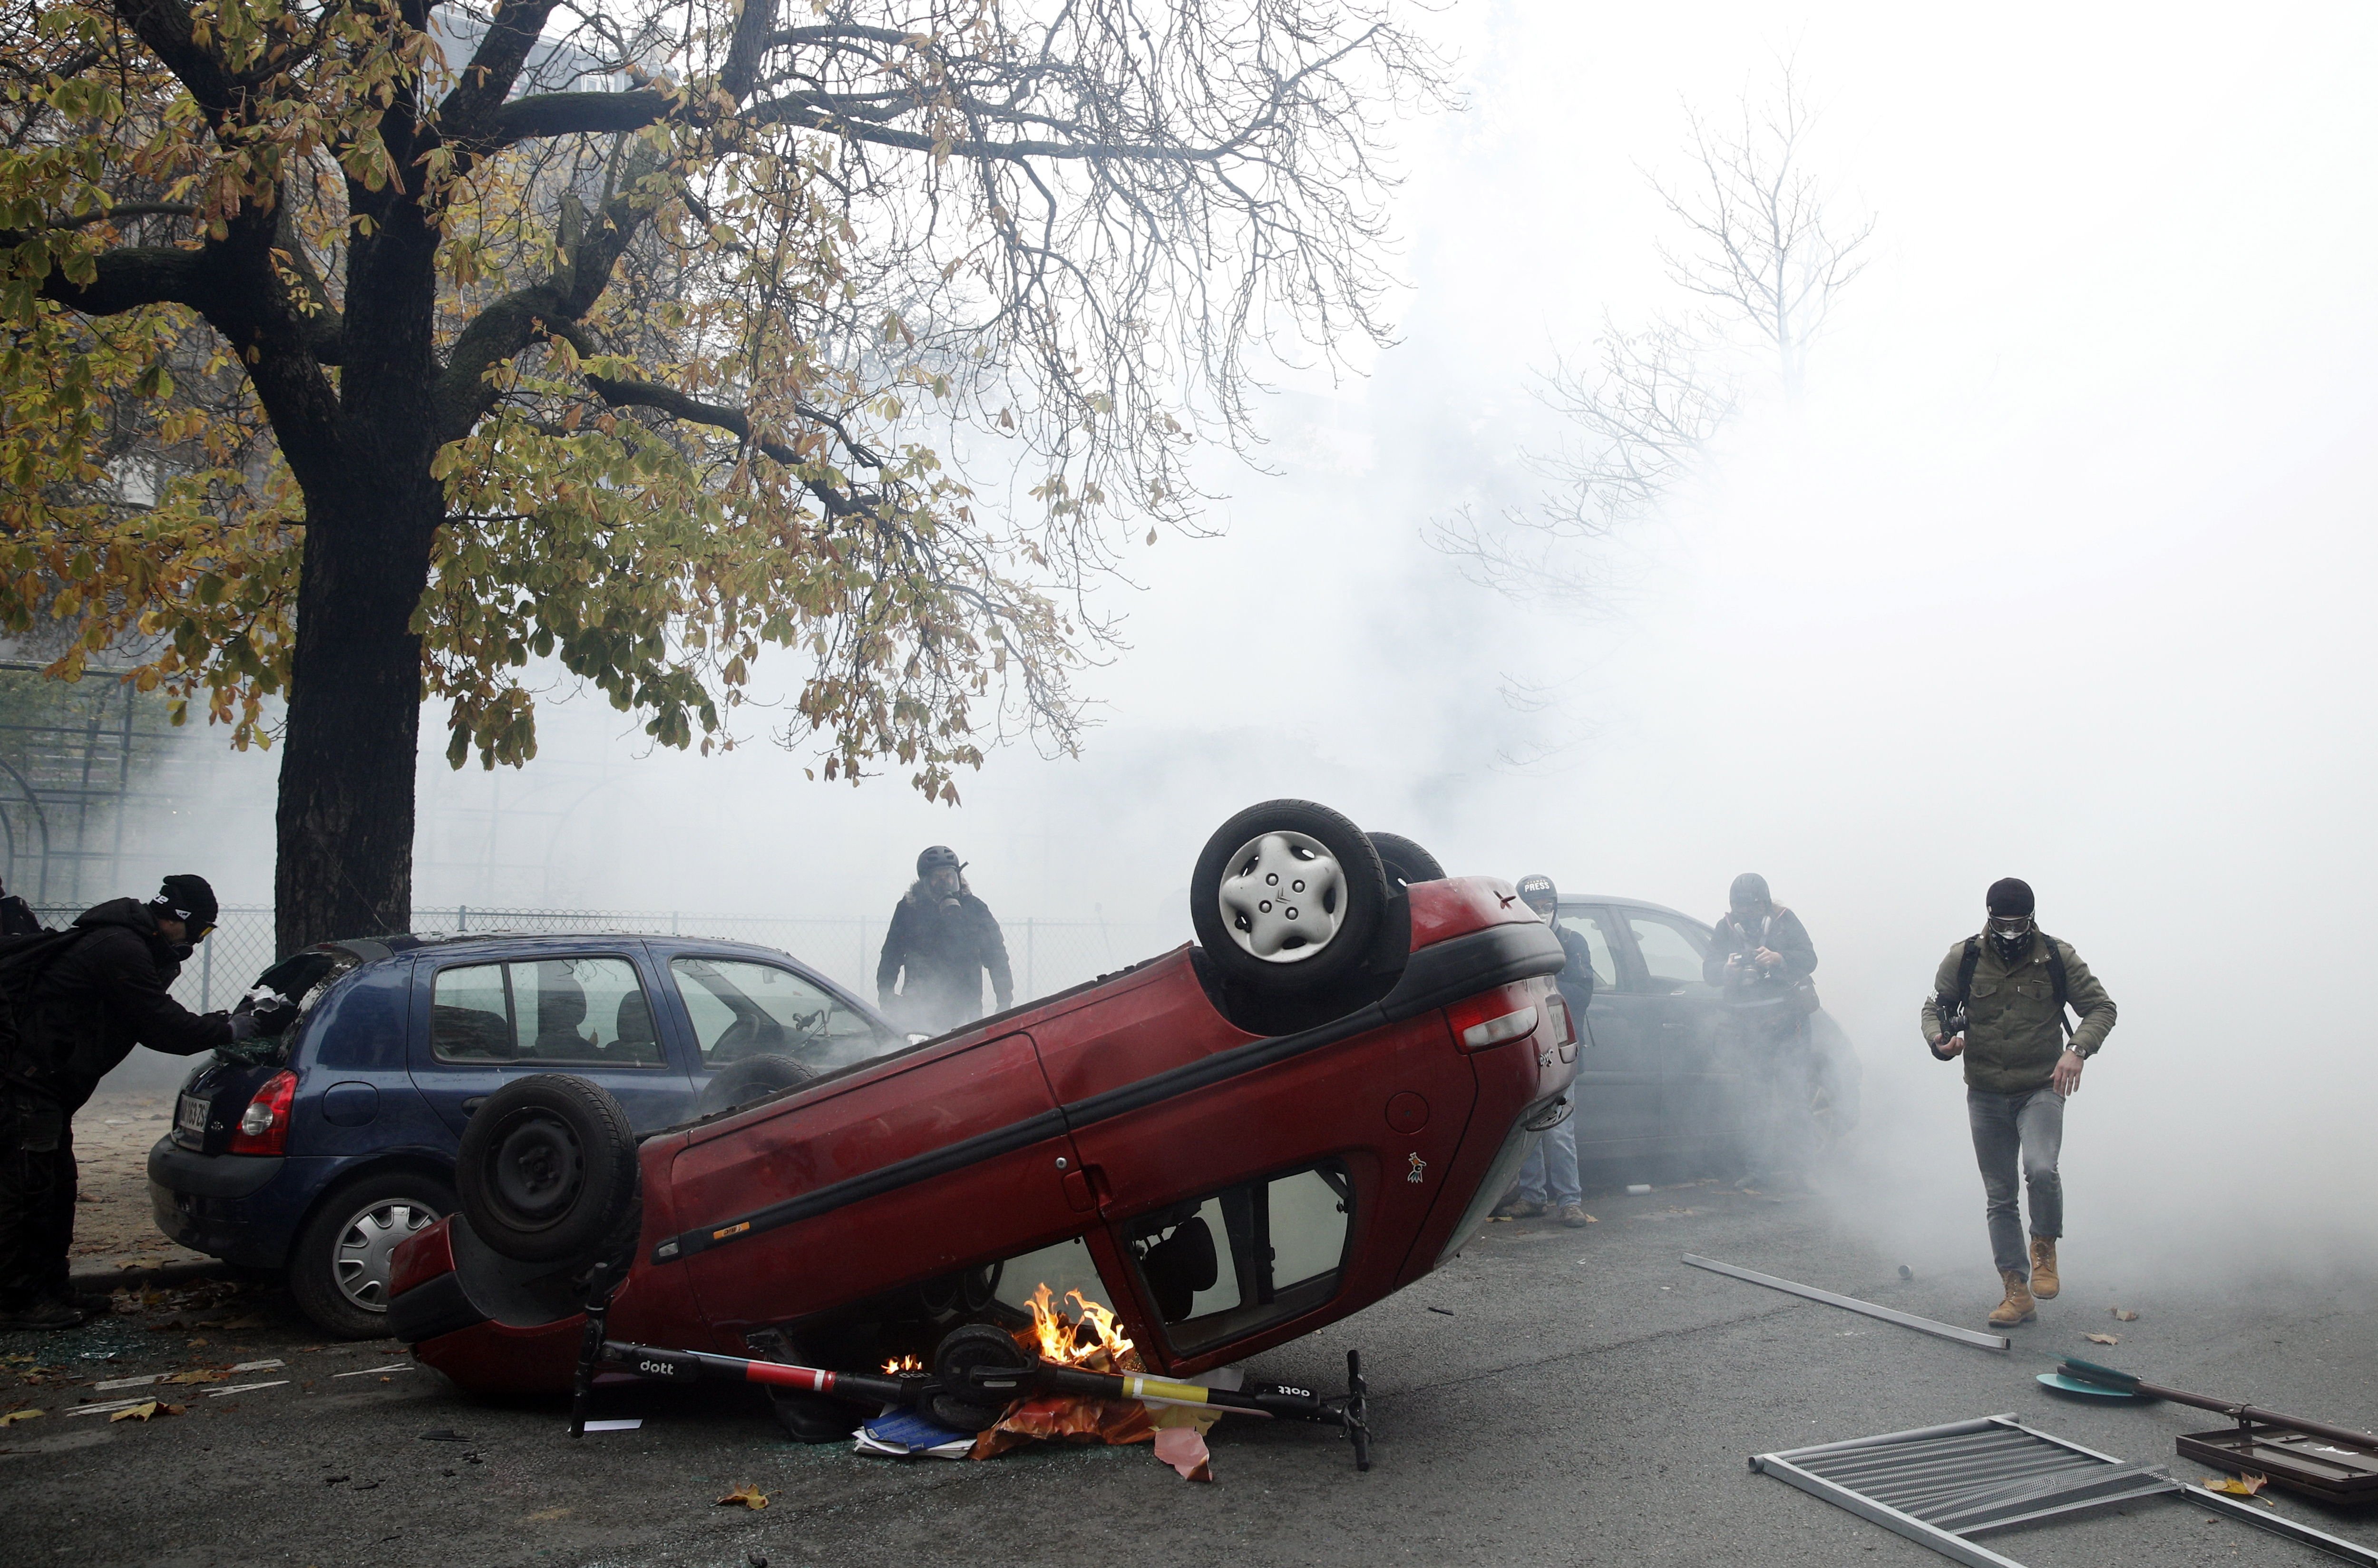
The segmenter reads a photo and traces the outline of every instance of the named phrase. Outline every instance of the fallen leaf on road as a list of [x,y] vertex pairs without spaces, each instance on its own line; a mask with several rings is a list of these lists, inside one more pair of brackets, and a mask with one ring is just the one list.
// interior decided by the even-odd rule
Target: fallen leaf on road
[[2085,1339],[2094,1344],[2108,1346],[2120,1344],[2119,1336],[2108,1334],[2089,1333],[2084,1335]]
[[2111,1309],[2111,1316],[2116,1320],[2121,1322],[2134,1322],[2139,1320],[2140,1314],[2136,1311],[2118,1307]]
[[36,1408],[27,1408],[8,1412],[5,1415],[0,1415],[0,1428],[5,1428],[16,1423],[38,1418],[45,1414],[42,1410]]
[[2207,1490],[2229,1495],[2246,1498],[2252,1498],[2268,1484],[2266,1476],[2249,1473],[2239,1477],[2207,1478],[2204,1483]]
[[[557,1521],[570,1515],[574,1511],[569,1507],[558,1507],[531,1514],[525,1516],[526,1521],[538,1523]],[[453,1474],[450,1470],[447,1474]]]
[[753,1484],[744,1483],[737,1487],[727,1495],[716,1500],[718,1505],[739,1505],[754,1511],[763,1509],[768,1505],[769,1498]]
[[146,1422],[158,1415],[177,1416],[185,1413],[186,1407],[155,1400],[149,1400],[111,1414],[108,1418],[111,1423],[129,1419],[137,1419]]
[[193,1385],[224,1381],[226,1374],[216,1369],[199,1369],[173,1374],[162,1381],[171,1384]]

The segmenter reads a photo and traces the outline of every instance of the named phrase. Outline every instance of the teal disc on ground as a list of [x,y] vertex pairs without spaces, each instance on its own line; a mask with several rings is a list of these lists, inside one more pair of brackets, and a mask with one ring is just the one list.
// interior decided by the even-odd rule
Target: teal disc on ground
[[2127,1401],[2139,1401],[2146,1397],[2134,1392],[2128,1392],[2074,1379],[2059,1371],[2037,1373],[2036,1382],[2053,1391],[2093,1398]]

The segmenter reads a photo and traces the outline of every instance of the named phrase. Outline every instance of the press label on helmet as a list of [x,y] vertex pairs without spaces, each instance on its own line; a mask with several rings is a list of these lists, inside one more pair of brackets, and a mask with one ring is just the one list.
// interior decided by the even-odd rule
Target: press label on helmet
[[751,1228],[751,1222],[743,1221],[726,1227],[715,1230],[711,1233],[713,1240],[722,1240],[748,1231]]

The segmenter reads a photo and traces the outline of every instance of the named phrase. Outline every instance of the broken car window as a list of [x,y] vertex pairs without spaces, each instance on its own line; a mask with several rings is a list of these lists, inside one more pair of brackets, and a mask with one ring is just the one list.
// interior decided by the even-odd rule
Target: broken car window
[[1129,1223],[1123,1238],[1176,1353],[1185,1354],[1312,1310],[1334,1296],[1351,1233],[1352,1189],[1345,1164],[1332,1158],[1303,1169],[1231,1189]]
[[879,1035],[871,1020],[791,971],[763,964],[727,959],[679,957],[669,966],[697,1036],[704,1067],[715,1069],[755,1056],[785,1056],[820,1073],[863,1061],[898,1047],[903,1042]]
[[1607,910],[1596,908],[1583,911],[1563,911],[1557,915],[1557,925],[1563,929],[1576,933],[1584,939],[1591,959],[1595,989],[1607,991],[1616,986],[1616,969],[1609,924],[1611,916]]
[[584,1067],[641,1067],[663,1064],[650,1007],[631,961],[617,956],[573,956],[546,960],[447,967],[434,976],[432,999],[432,1054],[438,1061],[453,1063],[519,1062]]

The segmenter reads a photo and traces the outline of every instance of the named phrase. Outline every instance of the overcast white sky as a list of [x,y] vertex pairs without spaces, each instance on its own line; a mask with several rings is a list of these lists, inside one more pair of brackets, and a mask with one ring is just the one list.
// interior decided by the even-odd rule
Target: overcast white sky
[[[883,780],[858,790],[803,782],[799,760],[763,744],[724,760],[639,759],[640,736],[594,702],[547,708],[541,760],[491,786],[514,806],[494,883],[462,864],[486,853],[452,818],[424,839],[420,905],[482,900],[826,915],[886,913],[922,844],[950,842],[1003,915],[1140,922],[1184,934],[1187,870],[1209,829],[1244,803],[1304,795],[1428,844],[1455,872],[1551,872],[1566,889],[1644,896],[1711,916],[1736,870],[1761,869],[1815,934],[1823,993],[1874,1063],[1881,1118],[1945,1153],[1949,1213],[1973,1207],[1955,1090],[1914,1047],[1913,1011],[1943,949],[1978,924],[1981,889],[2006,873],[2034,881],[2045,927],[2076,942],[2120,1002],[2123,1021],[2073,1115],[2076,1191],[2135,1157],[2173,1179],[2242,1131],[2333,1158],[2336,1181],[2371,1186],[2367,906],[2374,876],[2369,609],[2378,516],[2377,11],[2365,5],[1931,7],[1464,3],[1424,24],[1455,52],[1471,108],[1406,126],[1404,340],[1345,385],[1304,377],[1269,405],[1271,476],[1216,464],[1225,536],[1141,552],[1123,658],[1084,680],[1104,718],[1077,761],[1003,753],[950,812]],[[1653,245],[1668,231],[1640,171],[1678,171],[1684,101],[1719,111],[1788,50],[1825,113],[1813,157],[1844,203],[1877,214],[1876,261],[1844,298],[1799,405],[1738,425],[1706,476],[1618,552],[1620,602],[1600,616],[1508,603],[1468,586],[1418,539],[1432,515],[1525,493],[1518,449],[1548,434],[1524,387],[1529,368],[1667,302]],[[485,806],[487,777],[445,772],[432,718],[424,807]],[[2312,1227],[2325,1243],[2370,1249],[2342,1199]],[[1514,676],[1554,699],[1522,713],[1497,693]]]

